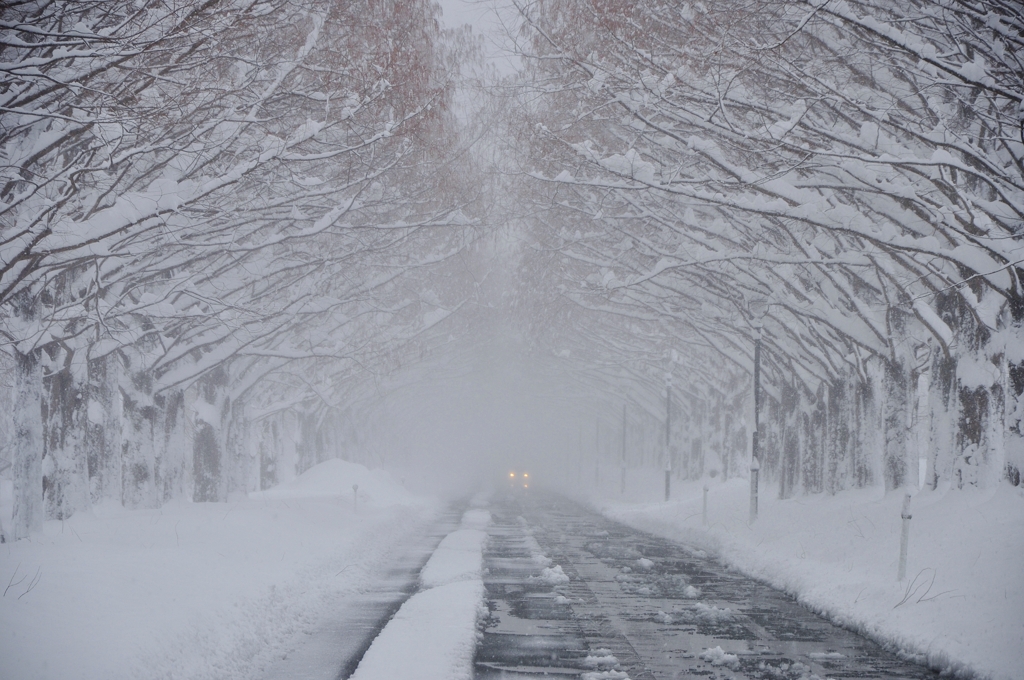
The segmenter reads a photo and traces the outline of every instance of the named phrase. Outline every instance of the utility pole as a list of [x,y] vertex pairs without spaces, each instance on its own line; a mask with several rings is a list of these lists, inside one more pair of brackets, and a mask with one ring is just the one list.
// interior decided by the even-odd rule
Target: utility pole
[[758,480],[760,465],[760,442],[759,421],[761,401],[760,396],[762,340],[763,326],[763,319],[768,310],[768,300],[761,298],[752,298],[748,303],[753,325],[756,332],[754,351],[754,372],[753,376],[754,408],[752,448],[752,457],[750,467],[750,514],[749,521],[752,525],[758,515]]
[[600,482],[600,471],[599,467],[600,461],[600,419],[598,419],[595,424],[595,486],[599,486]]
[[623,408],[622,431],[621,470],[620,491],[620,495],[624,495],[626,486],[627,452],[626,445],[627,447],[627,407],[624,402]]
[[577,482],[578,486],[582,486],[583,453],[582,440],[582,432],[583,426],[581,422],[579,426],[578,435],[578,454],[577,477]]
[[670,500],[672,462],[671,455],[671,375],[666,375],[666,418],[665,440],[666,444],[665,457],[664,498],[666,502]]
[[748,521],[752,524],[758,517],[758,481],[760,464],[759,459],[759,448],[760,440],[759,433],[760,397],[760,366],[761,344],[761,328],[757,328],[757,336],[755,341],[754,358],[754,374],[753,378],[754,404],[753,434],[752,443],[752,456],[750,468],[750,516]]

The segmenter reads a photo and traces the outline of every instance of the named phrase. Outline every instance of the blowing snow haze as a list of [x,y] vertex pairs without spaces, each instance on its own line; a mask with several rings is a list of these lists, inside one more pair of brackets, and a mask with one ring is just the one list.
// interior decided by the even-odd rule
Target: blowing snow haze
[[1017,0],[864,0],[580,1],[362,0],[310,3],[287,0],[28,2],[0,6],[0,586],[0,677],[6,679],[492,678],[556,673],[587,680],[715,675],[734,677],[1016,678],[1024,639],[1024,486],[1024,8]]

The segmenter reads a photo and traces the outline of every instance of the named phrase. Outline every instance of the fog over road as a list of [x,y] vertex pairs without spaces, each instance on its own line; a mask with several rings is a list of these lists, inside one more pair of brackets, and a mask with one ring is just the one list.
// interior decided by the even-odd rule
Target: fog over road
[[777,591],[723,567],[701,552],[617,524],[561,496],[532,491],[497,497],[491,508],[490,544],[484,555],[484,579],[489,615],[475,661],[476,678],[483,680],[542,676],[640,680],[697,677],[802,679],[817,678],[933,678],[938,673],[903,660],[860,636],[826,621]]
[[594,680],[695,677],[807,680],[947,676],[970,680],[1022,680],[1024,637],[1024,0],[93,0],[0,2],[0,603],[0,680],[464,680],[544,674]]

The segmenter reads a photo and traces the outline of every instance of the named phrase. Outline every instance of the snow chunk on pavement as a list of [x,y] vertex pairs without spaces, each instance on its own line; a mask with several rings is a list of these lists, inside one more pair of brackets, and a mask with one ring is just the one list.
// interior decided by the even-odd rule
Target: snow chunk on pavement
[[442,540],[421,571],[420,580],[423,588],[431,588],[465,580],[482,578],[482,550],[487,538],[486,532],[475,529],[461,529],[451,533]]
[[473,661],[477,639],[477,623],[481,614],[484,589],[482,580],[476,579],[447,584],[417,593],[405,603],[373,642],[363,657],[351,680],[393,680],[404,679],[429,680],[471,680],[473,676]]
[[720,608],[716,606],[698,602],[696,605],[696,610],[699,617],[707,622],[717,623],[734,619],[734,614],[732,610],[728,608]]
[[622,671],[608,670],[609,671],[595,672],[582,673],[581,680],[630,680],[628,674]]
[[605,669],[609,669],[619,664],[618,659],[607,649],[598,649],[584,659],[583,664],[590,668]]
[[553,567],[545,567],[541,572],[539,580],[552,586],[565,584],[569,583],[570,579],[564,572],[560,565],[556,565]]
[[715,666],[724,666],[735,667],[738,663],[738,655],[727,653],[719,646],[716,647],[707,649],[699,655],[699,658],[708,662]]

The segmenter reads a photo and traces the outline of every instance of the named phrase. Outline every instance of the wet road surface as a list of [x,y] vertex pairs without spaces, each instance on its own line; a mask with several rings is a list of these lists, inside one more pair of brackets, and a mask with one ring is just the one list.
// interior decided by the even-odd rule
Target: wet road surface
[[681,678],[751,678],[756,680],[935,679],[937,672],[903,660],[861,636],[831,624],[776,590],[729,570],[698,551],[622,526],[561,497],[532,493],[494,498],[489,545],[484,557],[484,577],[490,614],[475,658],[476,679],[560,677],[588,680],[661,680]]

